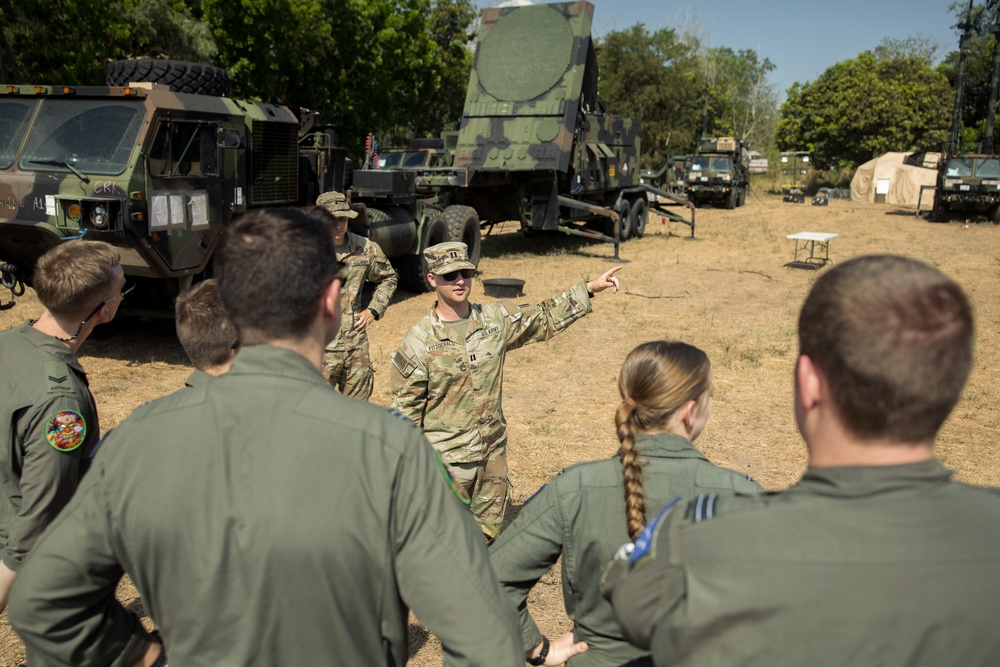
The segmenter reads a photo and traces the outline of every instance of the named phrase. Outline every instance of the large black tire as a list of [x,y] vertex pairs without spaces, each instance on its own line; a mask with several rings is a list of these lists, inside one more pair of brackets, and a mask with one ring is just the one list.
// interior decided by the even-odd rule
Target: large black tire
[[640,238],[644,235],[648,218],[647,203],[643,194],[640,198],[636,199],[632,204],[631,211],[632,221],[631,225],[634,238]]
[[628,200],[623,198],[619,206],[615,209],[621,219],[620,236],[620,240],[624,242],[633,236],[633,221],[631,211],[631,206]]
[[467,206],[455,205],[446,208],[442,214],[448,230],[448,240],[465,243],[468,249],[469,258],[472,263],[478,265],[481,252],[481,238],[479,217],[475,209]]
[[124,86],[134,82],[150,82],[168,85],[172,91],[177,92],[218,96],[230,96],[230,83],[227,71],[210,65],[180,61],[155,59],[114,60],[105,66],[108,86]]
[[741,207],[745,205],[747,196],[747,186],[745,186],[739,190],[739,198],[737,204],[738,207]]
[[426,278],[428,271],[427,264],[422,251],[428,247],[450,240],[448,225],[442,213],[436,211],[431,213],[423,227],[421,235],[420,252],[416,255],[403,255],[395,260],[395,264],[399,278],[399,284],[403,289],[415,293],[431,292],[432,288]]
[[728,197],[726,198],[725,205],[725,209],[732,210],[736,208],[738,199],[738,192],[735,188],[731,188]]
[[928,218],[929,222],[936,223],[940,223],[947,222],[948,216],[945,208],[939,203],[935,202]]

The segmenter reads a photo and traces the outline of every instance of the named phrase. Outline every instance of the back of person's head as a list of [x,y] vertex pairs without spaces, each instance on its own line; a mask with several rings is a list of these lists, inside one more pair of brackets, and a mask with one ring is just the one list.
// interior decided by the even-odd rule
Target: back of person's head
[[176,329],[178,338],[187,355],[195,367],[204,371],[224,366],[231,360],[239,337],[223,303],[214,279],[209,279],[198,283],[181,293],[177,298],[175,304]]
[[116,248],[104,241],[72,240],[54,247],[41,256],[36,264],[33,276],[33,286],[40,302],[49,312],[58,317],[83,318],[101,302],[114,297],[114,268],[120,264],[120,255]]
[[652,341],[640,345],[630,352],[623,365],[619,378],[618,386],[622,401],[615,414],[617,434],[621,444],[618,454],[622,457],[625,486],[626,513],[629,535],[634,539],[645,527],[645,508],[642,481],[642,465],[635,450],[635,435],[643,432],[664,430],[670,418],[690,401],[699,401],[711,389],[711,366],[707,355],[700,349],[680,341]]
[[292,208],[256,209],[242,216],[226,229],[215,256],[215,275],[223,302],[244,344],[283,339],[299,339],[306,334],[318,312],[321,295],[337,274],[338,264],[330,234],[319,220],[303,211]]
[[862,439],[884,439],[904,443],[914,443],[932,440],[958,400],[971,369],[975,329],[971,307],[962,289],[940,271],[915,260],[897,256],[882,255],[857,258],[836,266],[817,280],[803,305],[799,320],[800,354],[808,357],[824,374],[837,412],[847,430]]

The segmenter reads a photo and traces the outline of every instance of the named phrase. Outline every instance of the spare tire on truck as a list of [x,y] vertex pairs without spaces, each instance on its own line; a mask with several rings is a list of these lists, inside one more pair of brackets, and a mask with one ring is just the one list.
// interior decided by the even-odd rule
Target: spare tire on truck
[[114,60],[105,66],[107,82],[111,86],[125,86],[130,83],[145,82],[165,84],[173,91],[177,92],[227,97],[230,93],[230,81],[226,70],[210,65],[182,61],[158,59]]

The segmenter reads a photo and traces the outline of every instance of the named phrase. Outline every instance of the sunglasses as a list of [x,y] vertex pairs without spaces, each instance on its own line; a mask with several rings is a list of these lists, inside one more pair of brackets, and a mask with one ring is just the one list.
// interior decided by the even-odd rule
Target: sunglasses
[[467,280],[472,278],[476,273],[476,269],[462,269],[443,274],[439,274],[439,277],[446,282],[455,282],[460,276]]
[[135,289],[136,285],[130,280],[126,279],[121,291],[120,296],[115,299],[107,300],[101,302],[85,317],[74,334],[68,338],[64,338],[55,336],[56,339],[65,342],[70,342],[76,339],[81,333],[83,328],[109,301],[122,300]]

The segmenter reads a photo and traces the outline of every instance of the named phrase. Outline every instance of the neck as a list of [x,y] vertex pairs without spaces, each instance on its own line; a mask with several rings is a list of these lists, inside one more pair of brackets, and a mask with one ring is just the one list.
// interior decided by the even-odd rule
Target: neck
[[444,321],[453,321],[468,318],[471,310],[470,302],[464,301],[457,303],[449,303],[439,297],[435,310],[440,319]]
[[275,340],[266,341],[265,344],[293,351],[304,357],[318,370],[322,372],[322,358],[324,345],[320,344],[316,344],[316,340],[306,339],[297,340],[285,339]]
[[[40,332],[58,339],[66,339],[74,335],[79,324],[78,320],[69,321],[64,318],[58,318],[47,310],[34,322],[33,327]],[[93,327],[92,323],[88,322],[82,329],[77,337],[70,341],[60,340],[59,342],[66,346],[74,355],[88,336]]]
[[877,440],[875,441],[858,441],[842,442],[832,447],[809,445],[809,455],[808,468],[813,469],[852,466],[878,466],[901,465],[923,462],[934,458],[934,442],[907,443]]

